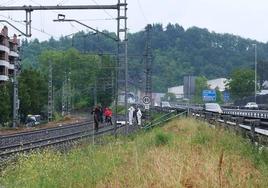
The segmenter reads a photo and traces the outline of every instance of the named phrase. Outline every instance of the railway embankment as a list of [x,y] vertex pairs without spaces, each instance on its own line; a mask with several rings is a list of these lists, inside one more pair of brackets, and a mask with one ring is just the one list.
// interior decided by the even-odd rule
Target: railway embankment
[[160,127],[145,131],[141,131],[127,137],[119,135],[117,139],[112,136],[104,136],[99,144],[90,144],[84,142],[71,151],[64,153],[48,150],[40,152],[36,151],[27,155],[21,155],[16,162],[9,165],[1,171],[0,182],[0,186],[7,187],[244,187],[268,187],[268,151],[264,148],[257,148],[251,144],[249,140],[243,138],[232,131],[228,131],[218,128],[211,128],[207,123],[188,118],[182,118],[173,120]]

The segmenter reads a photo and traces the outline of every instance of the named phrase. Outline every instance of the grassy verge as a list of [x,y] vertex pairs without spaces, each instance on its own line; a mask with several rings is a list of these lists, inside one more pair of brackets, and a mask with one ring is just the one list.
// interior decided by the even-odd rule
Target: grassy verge
[[183,119],[169,122],[165,127],[154,129],[150,132],[133,135],[127,138],[120,138],[115,140],[111,137],[106,137],[109,144],[98,146],[93,146],[83,145],[77,149],[73,150],[67,154],[61,154],[56,152],[48,151],[40,153],[34,153],[28,156],[21,156],[16,165],[10,165],[2,172],[0,180],[0,186],[9,187],[124,187],[244,187],[268,187],[268,155],[266,151],[261,152],[255,149],[248,143],[240,137],[222,130],[209,128],[205,123],[201,123],[191,119]]

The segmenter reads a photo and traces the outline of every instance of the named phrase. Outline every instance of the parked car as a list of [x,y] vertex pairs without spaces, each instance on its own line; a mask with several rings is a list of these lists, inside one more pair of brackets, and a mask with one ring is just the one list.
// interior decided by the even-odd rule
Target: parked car
[[217,103],[205,103],[204,106],[203,110],[205,111],[219,113],[223,113],[223,112],[219,104]]
[[29,114],[28,116],[27,114],[26,122],[26,126],[29,127],[37,125],[41,124],[40,123],[40,115],[33,115]]
[[258,105],[254,102],[248,102],[245,106],[245,108],[252,109],[258,109]]

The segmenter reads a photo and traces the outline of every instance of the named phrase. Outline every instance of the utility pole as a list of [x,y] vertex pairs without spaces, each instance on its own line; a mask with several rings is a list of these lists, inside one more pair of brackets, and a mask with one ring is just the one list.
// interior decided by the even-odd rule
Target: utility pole
[[26,15],[25,14],[26,31],[25,33],[21,31],[10,23],[4,20],[2,20],[2,21],[7,23],[18,30],[21,34],[27,37],[31,37],[31,22],[32,24],[31,13],[35,10],[104,10],[102,9],[109,10],[114,10],[118,9],[118,5],[75,5],[49,6],[34,6],[28,5],[30,6],[23,5],[25,6],[0,6],[0,11],[25,11]]
[[255,98],[255,102],[257,103],[257,44],[254,44],[255,48],[255,96],[254,94]]
[[49,122],[52,121],[53,117],[53,88],[52,73],[52,65],[51,61],[49,61],[49,65],[48,78],[48,120]]
[[67,114],[68,110],[68,87],[67,74],[65,70],[63,83],[62,86],[62,116],[65,116]]
[[94,106],[98,105],[97,104],[97,82],[95,77],[94,84]]
[[71,113],[71,80],[70,76],[71,72],[68,72],[67,83],[67,114],[70,115]]
[[[118,67],[116,71],[116,86],[115,107],[116,114],[115,119],[115,131],[116,133],[117,126],[117,122],[118,116],[117,118],[118,110],[117,108],[118,104],[118,94],[119,86],[122,86],[117,83],[123,80],[124,82],[124,94],[125,98],[124,100],[125,106],[124,104],[125,110],[125,115],[124,120],[127,127],[127,134],[128,132],[128,126],[127,122],[128,116],[128,99],[127,101],[128,95],[128,55],[127,57],[128,52],[127,47],[128,47],[127,28],[127,5],[126,0],[118,0],[118,9],[117,14],[118,12],[117,19],[117,66],[115,67]],[[118,74],[120,73],[118,69],[123,69],[125,73],[120,72],[124,74]]]
[[149,106],[148,107],[145,111],[145,116],[148,121],[150,121],[151,117],[152,99],[152,78],[151,80],[152,74],[152,57],[151,40],[151,31],[152,27],[151,24],[148,24],[146,27],[146,38],[145,55],[145,75],[146,79],[145,94],[149,100],[148,103],[150,104],[145,104]]
[[18,118],[19,101],[18,96],[18,83],[17,76],[19,68],[18,58],[15,58],[14,65],[14,69],[13,86],[13,126],[11,127],[15,128],[17,124]]
[[125,122],[127,119],[127,111],[128,103],[127,99],[128,87],[128,62],[127,40],[128,42],[127,35],[127,0],[118,0],[116,5],[75,5],[53,6],[9,6],[11,7],[4,6],[0,6],[0,11],[26,11],[26,21],[25,19],[26,27],[26,31],[25,33],[17,29],[22,35],[29,37],[31,36],[31,13],[35,10],[75,10],[117,10],[117,35],[116,39],[103,32],[100,32],[95,29],[84,24],[76,20],[65,20],[65,16],[60,14],[58,16],[58,21],[72,21],[82,25],[94,31],[96,31],[109,38],[117,42],[117,63],[118,65],[116,71],[116,81],[115,85],[116,91],[115,102],[116,110],[115,108],[116,113],[115,120],[115,132],[117,128],[116,122],[117,124],[117,120],[118,108],[117,110],[118,101],[119,77],[119,69],[124,69],[124,73],[122,77],[125,83],[124,85],[125,95]]

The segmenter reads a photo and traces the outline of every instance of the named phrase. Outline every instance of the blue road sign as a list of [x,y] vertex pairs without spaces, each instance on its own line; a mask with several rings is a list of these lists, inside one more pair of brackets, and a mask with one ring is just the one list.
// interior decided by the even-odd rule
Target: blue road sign
[[224,102],[228,102],[230,99],[230,93],[227,91],[225,91],[223,92]]
[[212,101],[216,101],[216,91],[214,90],[203,90],[202,97],[203,97],[203,101],[207,102]]

